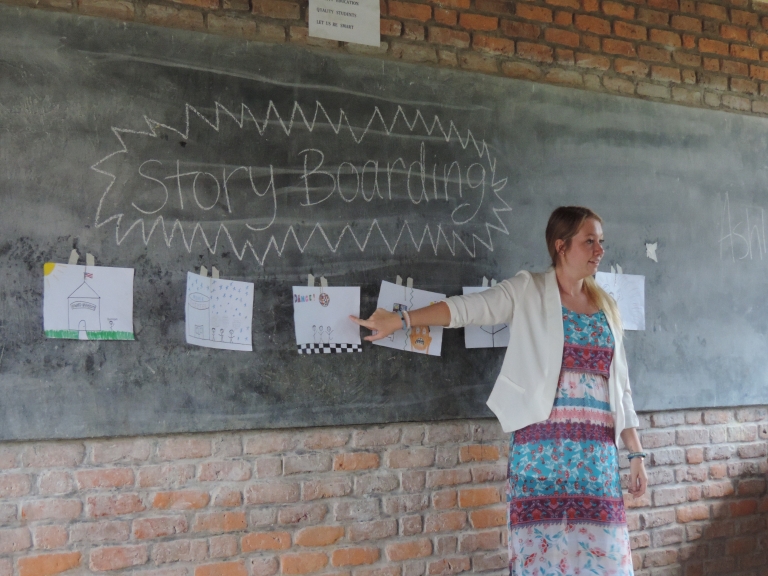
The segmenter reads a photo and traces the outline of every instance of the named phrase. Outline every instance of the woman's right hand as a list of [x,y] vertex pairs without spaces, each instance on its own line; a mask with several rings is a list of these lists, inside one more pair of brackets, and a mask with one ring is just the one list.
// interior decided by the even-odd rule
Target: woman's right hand
[[379,308],[366,320],[354,316],[350,316],[351,320],[361,326],[374,332],[370,335],[363,339],[370,342],[382,339],[402,328],[402,322],[399,315],[394,312],[390,312],[382,308]]

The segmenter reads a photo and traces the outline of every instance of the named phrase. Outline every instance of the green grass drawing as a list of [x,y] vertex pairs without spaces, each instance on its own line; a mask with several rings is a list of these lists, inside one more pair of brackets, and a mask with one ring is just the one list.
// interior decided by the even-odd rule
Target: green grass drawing
[[[135,340],[134,334],[131,332],[117,331],[88,331],[86,334],[88,340]],[[65,339],[79,339],[79,331],[75,330],[46,330],[45,333],[46,337],[50,338]]]

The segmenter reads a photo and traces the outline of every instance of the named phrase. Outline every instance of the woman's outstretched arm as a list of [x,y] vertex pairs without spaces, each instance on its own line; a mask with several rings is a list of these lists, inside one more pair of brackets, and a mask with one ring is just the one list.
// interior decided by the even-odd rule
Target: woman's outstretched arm
[[[366,342],[382,339],[402,328],[402,321],[398,313],[379,308],[366,320],[351,316],[350,319],[360,325],[373,331],[371,335],[365,337]],[[421,326],[449,326],[451,318],[450,310],[446,302],[439,302],[423,308],[408,312],[412,327]]]
[[[636,499],[644,494],[647,488],[648,477],[644,465],[643,458],[637,457],[630,460],[630,468],[629,491]],[[621,433],[621,439],[627,449],[631,452],[642,452],[642,447],[636,428],[626,428]]]

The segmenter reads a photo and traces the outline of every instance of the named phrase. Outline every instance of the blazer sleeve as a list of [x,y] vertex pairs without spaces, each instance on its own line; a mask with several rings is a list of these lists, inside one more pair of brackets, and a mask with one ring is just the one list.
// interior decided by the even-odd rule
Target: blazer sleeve
[[622,398],[622,408],[624,412],[625,420],[625,428],[635,428],[639,427],[639,420],[634,408],[631,389],[629,379],[627,378],[626,384]]
[[485,291],[467,295],[449,297],[445,301],[450,310],[451,318],[448,328],[457,328],[472,324],[479,325],[492,325],[510,322],[514,312],[515,302],[530,281],[531,277],[527,271],[521,271],[514,277],[503,281]]

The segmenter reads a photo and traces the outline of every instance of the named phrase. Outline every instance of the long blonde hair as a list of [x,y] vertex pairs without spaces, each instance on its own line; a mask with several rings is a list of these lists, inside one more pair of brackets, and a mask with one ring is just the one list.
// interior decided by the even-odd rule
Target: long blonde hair
[[[555,244],[557,240],[563,240],[566,247],[570,246],[572,240],[586,220],[593,219],[602,224],[602,218],[589,208],[577,206],[561,206],[554,210],[550,216],[545,234],[547,246],[553,266],[557,266],[557,251]],[[614,299],[597,284],[593,276],[589,276],[584,279],[584,291],[590,301],[606,314],[616,329],[623,333],[619,309]]]

